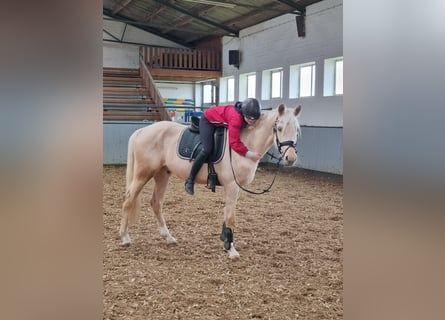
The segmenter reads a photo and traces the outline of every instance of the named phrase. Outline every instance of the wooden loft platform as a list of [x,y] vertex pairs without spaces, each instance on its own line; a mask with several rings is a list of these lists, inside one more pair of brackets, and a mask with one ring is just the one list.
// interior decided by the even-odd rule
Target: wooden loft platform
[[140,47],[140,54],[143,60],[154,80],[169,81],[188,81],[193,82],[219,78],[222,76],[221,55],[220,51],[173,48],[150,47]]

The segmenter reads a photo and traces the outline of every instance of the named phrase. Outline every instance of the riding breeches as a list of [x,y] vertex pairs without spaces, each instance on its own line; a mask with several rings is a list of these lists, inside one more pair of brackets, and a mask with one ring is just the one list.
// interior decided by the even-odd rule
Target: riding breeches
[[199,126],[201,143],[202,143],[202,151],[204,151],[208,156],[212,152],[214,144],[214,133],[216,129],[216,126],[209,122],[205,117],[206,116],[202,116],[200,120]]

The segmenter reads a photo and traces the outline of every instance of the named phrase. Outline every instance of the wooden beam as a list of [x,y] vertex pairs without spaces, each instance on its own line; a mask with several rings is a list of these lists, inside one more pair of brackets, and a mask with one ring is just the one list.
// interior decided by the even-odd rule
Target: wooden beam
[[117,6],[112,12],[112,14],[116,14],[123,9],[131,2],[134,0],[127,0],[122,4],[117,4]]
[[207,24],[223,30],[229,33],[230,35],[239,36],[239,31],[228,27],[225,25],[218,23],[206,18],[202,17],[201,17],[197,14],[193,13],[182,7],[172,4],[167,1],[163,0],[154,0],[157,2],[177,11],[178,11],[184,14],[192,17]]
[[148,14],[144,17],[144,21],[149,21],[154,17],[158,15],[167,9],[167,7],[163,5],[161,5],[157,7],[158,8],[152,11],[153,12],[148,12]]
[[158,121],[163,120],[159,110],[153,110],[146,112],[141,111],[121,110],[113,110],[109,111],[103,111],[103,119],[106,120],[139,120]]
[[277,0],[280,2],[287,5],[292,8],[298,11],[299,11],[300,14],[304,16],[305,14],[306,8],[303,6],[297,4],[292,1],[288,0]]
[[[104,15],[114,19],[114,20],[122,22],[127,23],[137,28],[159,36],[182,45],[186,47],[190,47],[191,46],[182,39],[161,33],[159,29],[148,26],[147,23],[143,22],[136,21],[125,17],[118,14],[114,14],[109,10],[104,8],[103,13]],[[126,41],[118,41],[121,43],[141,45],[147,45],[145,44]],[[103,39],[103,41],[110,42],[117,42],[116,40]]]
[[174,79],[176,78],[181,79],[185,78],[190,79],[202,80],[207,79],[216,79],[221,77],[222,73],[219,71],[214,71],[192,70],[166,69],[151,69],[150,72],[154,79],[159,79],[166,78],[170,79]]

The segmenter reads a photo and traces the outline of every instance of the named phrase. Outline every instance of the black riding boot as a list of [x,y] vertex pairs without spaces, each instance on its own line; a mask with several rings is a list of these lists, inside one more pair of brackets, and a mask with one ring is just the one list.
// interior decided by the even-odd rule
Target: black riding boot
[[185,184],[185,190],[188,194],[193,195],[194,193],[194,181],[197,174],[206,160],[208,156],[208,154],[203,151],[201,151],[197,156],[193,164],[188,178],[186,179]]

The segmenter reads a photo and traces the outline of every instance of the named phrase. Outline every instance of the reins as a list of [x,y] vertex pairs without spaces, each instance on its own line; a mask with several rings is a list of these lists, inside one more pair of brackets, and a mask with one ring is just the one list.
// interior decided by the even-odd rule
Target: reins
[[[277,175],[277,171],[270,185],[265,189],[262,190],[264,191],[258,192],[249,190],[240,185],[236,178],[236,176],[233,168],[232,159],[232,150],[230,146],[229,148],[230,162],[234,180],[238,187],[244,191],[249,193],[251,194],[260,195],[270,191],[275,181]],[[277,168],[279,167],[279,163],[280,163],[282,159],[281,156],[279,160],[277,163]],[[272,157],[276,159],[278,159],[276,157],[268,153]]]
[[[277,118],[275,122],[274,131],[275,139],[278,150],[280,154],[280,156],[278,159],[276,156],[269,152],[265,153],[268,155],[273,159],[279,160],[278,161],[276,165],[277,165],[277,169],[275,173],[275,175],[271,183],[267,188],[260,192],[257,192],[249,190],[241,186],[237,180],[236,177],[233,167],[232,158],[232,150],[230,146],[229,149],[230,163],[235,183],[236,183],[239,188],[248,193],[253,194],[260,195],[269,192],[275,181],[280,163],[282,159],[283,159],[282,154],[285,154],[290,147],[293,147],[296,151],[296,143],[290,140],[288,141],[280,142],[278,138],[278,135],[276,125],[278,118]],[[285,147],[283,146],[287,146],[286,150],[282,153],[282,147]]]

